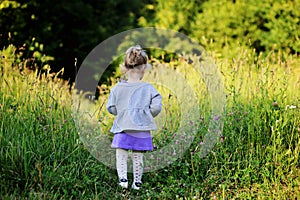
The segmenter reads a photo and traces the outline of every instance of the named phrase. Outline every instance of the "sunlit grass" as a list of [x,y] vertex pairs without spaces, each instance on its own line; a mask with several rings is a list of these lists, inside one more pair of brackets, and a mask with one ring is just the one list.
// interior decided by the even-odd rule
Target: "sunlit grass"
[[[217,143],[212,151],[204,158],[199,158],[199,151],[203,137],[209,127],[211,102],[205,84],[192,67],[183,60],[172,63],[153,63],[153,68],[158,69],[160,65],[171,68],[175,66],[174,72],[179,73],[187,78],[187,83],[197,97],[200,114],[197,119],[198,131],[190,146],[181,158],[162,169],[144,174],[144,189],[140,191],[131,191],[127,196],[133,199],[245,199],[249,198],[262,199],[293,199],[300,198],[300,172],[299,157],[300,135],[300,96],[299,57],[289,55],[285,57],[271,52],[267,57],[257,56],[252,52],[241,49],[235,60],[215,59],[221,73],[227,96],[227,106],[223,117],[224,121],[223,138]],[[69,85],[54,75],[47,75],[26,69],[24,61],[18,63],[13,46],[1,52],[4,56],[0,61],[0,144],[1,150],[0,165],[0,192],[3,198],[56,199],[66,198],[107,199],[121,199],[121,190],[116,187],[117,179],[116,171],[105,166],[94,157],[83,144],[77,128],[72,117],[71,105],[73,97]],[[153,138],[158,151],[172,140],[178,127],[178,120],[185,114],[180,106],[181,100],[180,93],[158,84],[156,86],[163,96],[164,114],[168,119],[159,123],[160,128]],[[95,115],[102,130],[107,135],[113,119],[103,108]],[[104,93],[95,105],[102,105],[106,101]],[[173,83],[167,75],[163,85]],[[180,85],[170,85],[180,89]],[[98,134],[93,132],[91,138]]]

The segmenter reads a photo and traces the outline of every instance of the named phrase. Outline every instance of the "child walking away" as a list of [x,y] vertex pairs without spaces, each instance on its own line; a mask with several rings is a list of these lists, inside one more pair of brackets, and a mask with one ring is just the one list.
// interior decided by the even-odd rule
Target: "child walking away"
[[111,90],[106,107],[110,114],[116,115],[111,131],[114,135],[111,147],[116,149],[116,166],[119,179],[119,185],[123,188],[128,188],[127,167],[128,150],[132,150],[133,176],[133,181],[132,188],[139,190],[142,184],[143,162],[143,152],[153,150],[151,131],[157,129],[153,118],[157,116],[160,112],[162,107],[162,97],[154,87],[153,85],[142,81],[146,69],[149,67],[147,55],[140,46],[132,46],[126,52],[124,62],[122,66],[122,70],[127,77],[127,81],[122,81],[116,84]]

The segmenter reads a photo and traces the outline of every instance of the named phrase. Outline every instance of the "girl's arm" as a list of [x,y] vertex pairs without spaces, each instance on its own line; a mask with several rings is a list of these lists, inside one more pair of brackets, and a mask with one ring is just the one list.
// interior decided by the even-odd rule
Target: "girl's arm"
[[150,105],[150,111],[153,117],[156,117],[160,112],[162,108],[162,98],[160,94],[156,91],[155,91],[154,95],[152,97]]
[[107,108],[108,112],[114,115],[117,115],[117,111],[115,103],[115,94],[114,96],[113,92],[111,92],[108,98],[108,101],[106,105],[106,110]]

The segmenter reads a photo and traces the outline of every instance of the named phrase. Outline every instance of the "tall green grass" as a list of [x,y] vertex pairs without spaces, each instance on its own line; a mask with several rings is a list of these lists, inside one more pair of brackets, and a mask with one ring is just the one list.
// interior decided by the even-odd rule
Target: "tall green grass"
[[[252,52],[241,49],[234,60],[215,58],[222,76],[227,95],[227,103],[224,121],[223,138],[217,143],[212,151],[204,158],[199,157],[199,151],[203,137],[209,125],[210,110],[205,105],[210,105],[201,79],[188,74],[189,83],[193,86],[200,99],[200,109],[203,113],[199,117],[198,133],[192,144],[182,157],[165,168],[144,174],[143,191],[129,191],[126,198],[121,196],[121,190],[116,185],[118,180],[116,171],[105,166],[91,155],[80,139],[72,117],[71,106],[72,95],[68,85],[54,74],[45,75],[28,69],[25,61],[19,61],[13,45],[1,51],[0,70],[0,117],[1,121],[0,138],[0,193],[2,199],[124,199],[252,199],[293,199],[300,198],[300,172],[299,157],[300,135],[300,84],[299,57],[295,56],[270,53],[267,57],[257,56]],[[165,136],[159,133],[154,139],[159,148],[168,142],[173,131],[164,131]],[[176,121],[173,111],[177,110],[164,95],[165,112]],[[178,60],[176,69],[182,73],[190,66]],[[166,125],[172,128],[176,127],[170,119]],[[162,63],[171,67],[175,63]],[[185,72],[193,73],[192,69]]]

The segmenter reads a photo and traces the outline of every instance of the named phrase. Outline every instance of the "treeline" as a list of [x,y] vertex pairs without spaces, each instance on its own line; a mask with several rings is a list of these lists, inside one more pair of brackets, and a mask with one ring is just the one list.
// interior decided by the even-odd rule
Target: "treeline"
[[233,57],[238,50],[237,46],[254,49],[257,54],[264,54],[273,51],[289,54],[300,54],[300,0],[251,0],[247,1],[241,0],[194,0],[190,1],[182,0],[130,0],[126,1],[118,0],[108,1],[100,0],[80,0],[72,1],[46,0],[42,1],[36,0],[23,0],[9,1],[5,0],[0,3],[0,28],[1,32],[0,47],[5,48],[9,44],[13,44],[20,48],[24,57],[34,57],[33,63],[38,67],[42,67],[46,63],[51,65],[52,70],[56,71],[65,67],[65,79],[73,79],[75,71],[74,67],[75,57],[78,61],[78,67],[92,49],[101,42],[119,32],[139,27],[158,27],[172,29],[185,34],[202,44],[206,49],[221,53],[221,55]]
[[14,1],[2,0],[0,4],[0,48],[4,48],[11,43],[20,48],[25,57],[32,57],[35,59],[27,65],[37,65],[37,67],[42,67],[47,63],[51,65],[51,69],[58,72],[61,68],[65,68],[65,79],[74,79],[75,69],[74,64],[77,57],[77,66],[79,67],[82,61],[93,48],[101,42],[111,36],[120,32],[137,27],[138,25],[137,19],[141,17],[142,10],[147,3],[147,0],[115,0],[111,1],[103,0],[42,0],[16,0]]
[[243,0],[196,0],[190,1],[180,0],[172,1],[156,0],[155,6],[147,7],[154,12],[154,17],[148,18],[145,16],[140,17],[139,22],[140,26],[150,26],[163,27],[183,32],[196,40],[210,50],[219,51],[223,53],[233,49],[238,45],[255,49],[257,53],[273,51],[279,51],[294,54],[299,54],[300,50],[300,8],[300,0],[251,0],[247,1]]

